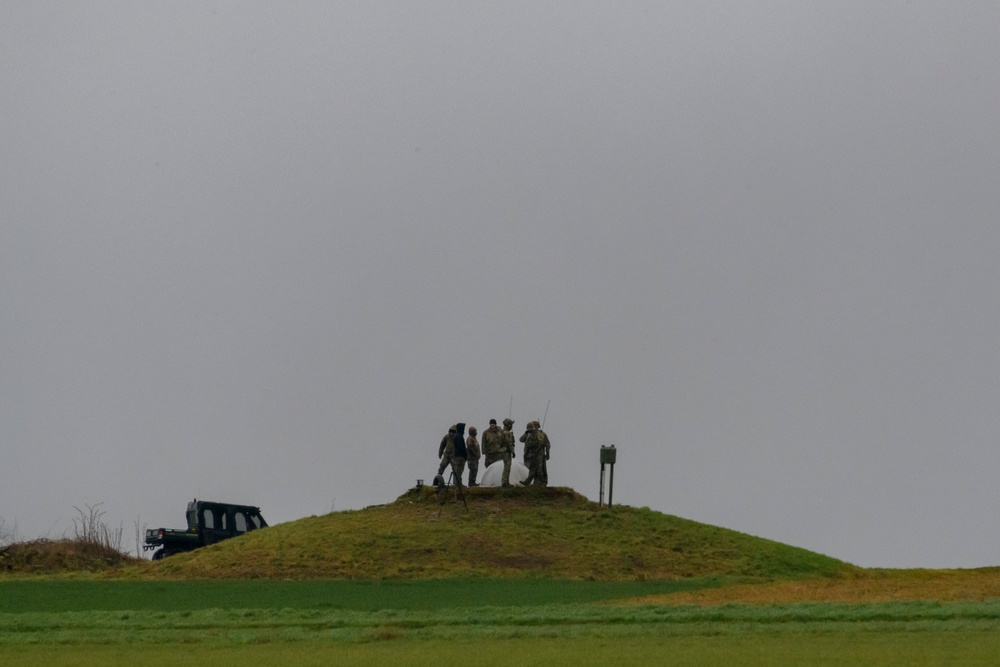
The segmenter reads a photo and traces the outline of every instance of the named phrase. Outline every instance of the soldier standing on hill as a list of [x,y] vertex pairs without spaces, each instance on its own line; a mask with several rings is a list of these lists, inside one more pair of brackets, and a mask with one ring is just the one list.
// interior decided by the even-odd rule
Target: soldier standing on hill
[[490,419],[488,429],[484,431],[482,442],[482,452],[485,457],[484,464],[486,468],[502,458],[503,437],[497,426],[496,419]]
[[455,432],[449,434],[453,436],[454,447],[451,461],[452,469],[454,473],[455,483],[461,492],[462,484],[462,476],[464,472],[467,455],[467,451],[465,441],[465,423],[459,423],[454,426]]
[[540,444],[537,435],[536,422],[532,421],[527,424],[525,433],[519,439],[524,445],[523,456],[524,464],[528,467],[529,473],[528,477],[519,483],[525,486],[530,486],[532,483],[541,484],[541,471],[538,462],[539,458]]
[[439,455],[440,461],[438,475],[443,475],[444,471],[451,465],[455,450],[454,444],[456,429],[456,425],[452,425],[449,429],[449,432],[443,437],[439,446]]
[[540,482],[542,486],[548,486],[547,462],[550,456],[550,443],[546,433],[541,428],[539,423],[535,422],[539,447],[538,460],[540,472]]
[[503,421],[504,427],[501,433],[503,437],[502,454],[502,458],[504,465],[502,476],[502,487],[510,487],[509,477],[511,466],[511,462],[516,450],[515,441],[512,429],[514,422],[512,419],[508,418]]
[[476,482],[478,473],[479,461],[481,454],[480,446],[476,437],[477,429],[473,426],[469,426],[469,435],[465,442],[467,453],[467,458],[469,470],[469,477],[468,486],[473,487],[480,485]]

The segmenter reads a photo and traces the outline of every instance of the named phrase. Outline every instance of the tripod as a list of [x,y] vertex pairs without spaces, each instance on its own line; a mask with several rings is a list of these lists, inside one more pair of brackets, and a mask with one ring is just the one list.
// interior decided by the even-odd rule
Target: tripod
[[454,483],[456,501],[460,496],[467,512],[469,512],[466,499],[460,479],[456,480],[455,472],[453,467],[447,482],[443,485],[438,487],[438,494],[440,497],[439,508],[439,512],[438,516],[440,516],[444,504],[447,497],[447,489]]

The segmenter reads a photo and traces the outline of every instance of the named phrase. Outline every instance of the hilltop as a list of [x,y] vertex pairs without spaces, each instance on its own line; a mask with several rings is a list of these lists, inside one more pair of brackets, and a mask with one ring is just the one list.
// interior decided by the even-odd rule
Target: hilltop
[[624,506],[602,507],[568,488],[467,489],[467,507],[450,495],[442,505],[432,488],[411,489],[392,503],[359,510],[336,512],[285,523],[189,553],[125,569],[128,576],[163,578],[269,578],[418,579],[464,577],[544,577],[594,581],[663,580],[710,577],[769,579],[855,575],[861,568],[807,550],[642,508]]

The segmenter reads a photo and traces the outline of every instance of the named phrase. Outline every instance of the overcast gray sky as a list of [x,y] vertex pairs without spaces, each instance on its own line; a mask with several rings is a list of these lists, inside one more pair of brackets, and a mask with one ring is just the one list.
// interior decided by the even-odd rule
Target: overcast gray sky
[[515,430],[544,415],[553,447],[550,481],[598,499],[600,445],[616,443],[615,500],[790,543],[869,567],[973,567],[1000,564],[997,488],[1000,477],[1000,264],[1000,2],[579,2],[31,2],[0,3],[0,518],[24,539],[71,532],[75,506],[100,503],[112,524],[180,525],[191,497],[258,504],[272,523],[391,501],[436,470],[437,445],[450,423],[506,418],[512,400]]

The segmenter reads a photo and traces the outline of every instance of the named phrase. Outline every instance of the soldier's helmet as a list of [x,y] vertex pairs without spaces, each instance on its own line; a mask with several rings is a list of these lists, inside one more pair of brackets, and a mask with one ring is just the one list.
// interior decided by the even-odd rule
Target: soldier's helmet
[[468,430],[470,435],[476,435],[478,432],[475,426],[470,426]]
[[504,426],[509,428],[510,427],[514,424],[514,420],[510,419],[511,418],[507,418],[503,420],[503,422]]

